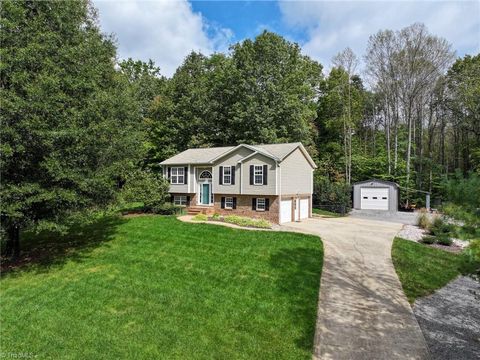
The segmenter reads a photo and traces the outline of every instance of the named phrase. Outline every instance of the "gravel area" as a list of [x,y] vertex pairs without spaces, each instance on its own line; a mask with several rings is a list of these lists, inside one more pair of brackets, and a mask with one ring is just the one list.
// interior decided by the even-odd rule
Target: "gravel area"
[[423,236],[427,234],[427,231],[418,227],[419,226],[409,225],[404,225],[402,229],[397,235],[399,237],[408,240],[417,241],[422,240]]
[[461,360],[480,359],[480,282],[468,277],[461,276],[430,296],[419,299],[414,303],[414,313],[426,339],[432,358],[442,360],[456,359]]

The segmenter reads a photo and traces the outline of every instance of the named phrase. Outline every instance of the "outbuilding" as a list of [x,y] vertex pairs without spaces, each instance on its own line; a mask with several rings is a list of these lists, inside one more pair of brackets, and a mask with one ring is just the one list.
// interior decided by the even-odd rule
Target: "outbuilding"
[[399,187],[396,183],[388,181],[373,179],[359,182],[353,184],[353,205],[354,209],[363,210],[374,210],[389,211],[393,212],[398,210],[399,198]]

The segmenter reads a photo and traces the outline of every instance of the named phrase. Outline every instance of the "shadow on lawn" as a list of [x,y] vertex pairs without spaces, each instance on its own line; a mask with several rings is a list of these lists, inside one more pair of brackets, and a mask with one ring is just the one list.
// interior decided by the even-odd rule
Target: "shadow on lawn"
[[87,256],[89,252],[103,243],[110,241],[113,237],[118,226],[126,221],[120,217],[112,215],[113,216],[105,216],[86,225],[73,225],[67,234],[63,235],[51,232],[44,232],[37,234],[26,232],[21,235],[21,244],[22,250],[19,258],[15,260],[6,259],[2,259],[1,268],[1,273],[2,277],[12,271],[20,269],[33,270],[37,272],[43,272],[48,270],[53,267],[62,265],[69,260],[80,261]]
[[302,329],[302,335],[296,341],[297,347],[311,351],[313,346],[317,313],[317,307],[321,273],[323,260],[323,249],[303,248],[299,247],[291,249],[282,249],[271,256],[270,261],[271,265],[279,271],[280,273],[277,283],[280,295],[289,299],[290,305],[290,311],[296,325]]

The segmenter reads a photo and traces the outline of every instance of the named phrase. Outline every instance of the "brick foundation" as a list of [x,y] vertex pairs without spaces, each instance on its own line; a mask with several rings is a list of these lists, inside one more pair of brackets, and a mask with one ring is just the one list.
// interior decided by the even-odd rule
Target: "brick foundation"
[[[222,194],[220,195],[214,195],[214,206],[215,212],[221,215],[235,215],[248,217],[253,218],[260,218],[265,219],[273,223],[279,223],[279,205],[278,196],[269,196],[247,195],[228,195]],[[252,198],[258,198],[262,198],[269,199],[269,211],[260,211],[252,210]],[[236,197],[237,200],[236,209],[221,209],[221,197]]]

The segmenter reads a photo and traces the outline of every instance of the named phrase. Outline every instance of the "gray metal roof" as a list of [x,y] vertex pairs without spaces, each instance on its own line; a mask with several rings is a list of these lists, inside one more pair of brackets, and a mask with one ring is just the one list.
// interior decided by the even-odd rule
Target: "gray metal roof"
[[234,149],[238,147],[244,146],[250,149],[271,157],[276,160],[282,160],[294,150],[298,147],[302,148],[314,168],[315,166],[313,161],[305,150],[300,142],[296,142],[294,143],[270,144],[251,145],[241,144],[239,146],[203,148],[189,149],[159,163],[162,165],[198,164],[207,164],[212,162],[216,159],[221,157]]
[[397,183],[389,181],[376,179],[370,179],[368,180],[360,181],[352,184],[352,185],[363,184],[371,182],[384,183],[382,184],[394,186],[398,188],[399,186]]

